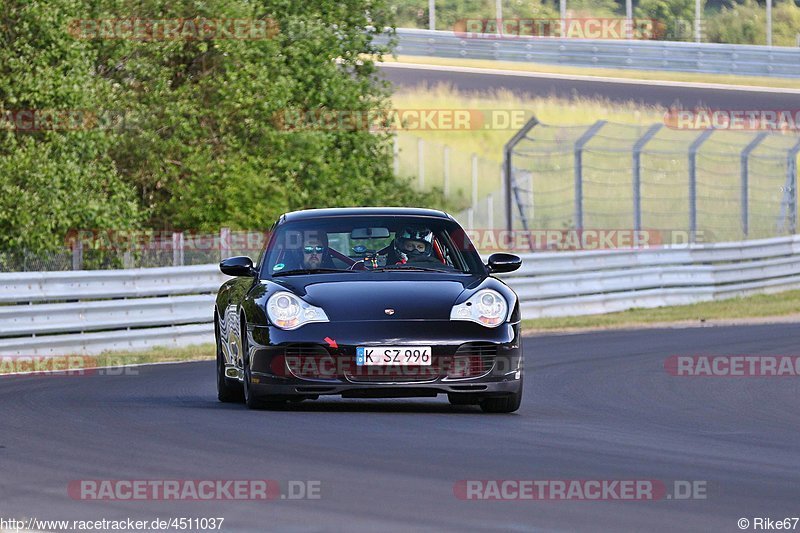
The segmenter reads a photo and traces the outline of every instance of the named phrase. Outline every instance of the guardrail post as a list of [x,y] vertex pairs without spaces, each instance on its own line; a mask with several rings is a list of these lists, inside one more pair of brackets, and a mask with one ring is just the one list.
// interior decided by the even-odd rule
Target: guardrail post
[[787,200],[789,223],[789,230],[791,234],[795,234],[797,230],[798,215],[797,202],[797,174],[798,170],[797,163],[797,158],[800,151],[800,141],[788,152],[787,167],[787,174],[785,196]]
[[418,186],[419,190],[423,190],[424,186],[425,177],[424,152],[424,139],[418,139],[417,153],[418,159]]
[[741,189],[740,197],[741,209],[741,220],[743,235],[746,239],[749,233],[749,159],[750,155],[761,142],[768,136],[768,132],[761,132],[744,148],[741,154],[740,161]]
[[600,120],[593,125],[575,142],[574,153],[574,223],[576,229],[583,229],[583,192],[582,187],[583,183],[582,174],[582,153],[585,146],[589,141],[608,121]]
[[634,231],[641,231],[641,153],[644,147],[660,130],[664,124],[658,123],[653,125],[647,130],[643,136],[638,139],[634,145],[633,150],[633,213]]
[[443,151],[443,194],[446,199],[449,195],[450,169],[450,150],[449,146],[444,146]]
[[714,130],[712,129],[707,129],[700,134],[691,144],[689,150],[689,238],[689,242],[693,244],[696,240],[697,221],[696,202],[696,155],[701,145],[710,137]]
[[513,151],[516,146],[527,134],[532,129],[540,122],[534,115],[504,146],[503,158],[504,180],[503,178],[504,188],[504,199],[506,230],[513,231],[512,191],[513,183],[513,166],[512,159]]

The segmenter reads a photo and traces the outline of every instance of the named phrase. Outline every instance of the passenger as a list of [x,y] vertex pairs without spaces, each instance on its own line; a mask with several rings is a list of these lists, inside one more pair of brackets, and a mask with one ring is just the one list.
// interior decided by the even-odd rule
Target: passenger
[[387,257],[387,265],[393,264],[420,263],[431,263],[442,264],[433,255],[433,235],[430,229],[426,228],[410,228],[406,227],[397,232],[390,251],[389,257]]

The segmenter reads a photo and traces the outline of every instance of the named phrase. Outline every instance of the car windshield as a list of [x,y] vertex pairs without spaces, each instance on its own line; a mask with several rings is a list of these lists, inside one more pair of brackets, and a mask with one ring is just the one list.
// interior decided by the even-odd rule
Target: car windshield
[[262,275],[275,277],[305,274],[315,274],[335,272],[368,273],[389,271],[481,274],[486,272],[480,257],[462,228],[453,220],[437,217],[415,216],[340,216],[313,218],[291,222],[278,226],[267,248],[262,266]]

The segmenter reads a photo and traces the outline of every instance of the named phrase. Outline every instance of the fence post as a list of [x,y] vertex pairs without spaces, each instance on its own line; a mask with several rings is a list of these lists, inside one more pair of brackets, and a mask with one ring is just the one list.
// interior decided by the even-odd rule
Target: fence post
[[418,159],[418,189],[423,191],[425,179],[424,151],[424,139],[418,139],[417,153]]
[[504,201],[506,229],[509,231],[513,230],[512,193],[513,171],[513,164],[512,159],[513,151],[516,146],[527,134],[532,129],[539,123],[537,118],[534,115],[505,145],[503,150],[504,186]]
[[445,145],[443,149],[443,194],[446,199],[449,195],[450,169],[450,147]]
[[494,229],[493,218],[494,217],[493,210],[493,195],[489,194],[487,197],[487,224],[486,229],[490,231]]
[[230,236],[230,228],[224,227],[220,229],[220,261],[225,258],[230,257],[231,253],[230,245],[231,241]]
[[173,266],[184,266],[184,236],[183,232],[173,232],[172,235],[173,262]]
[[470,206],[467,210],[467,225],[469,230],[473,230],[474,228],[474,209]]
[[689,243],[695,243],[696,239],[697,222],[696,197],[697,192],[696,181],[696,156],[699,149],[704,142],[710,137],[714,130],[712,129],[706,129],[691,144],[689,150]]
[[396,132],[393,136],[393,167],[395,176],[399,176],[400,172],[399,147],[399,142],[398,135]]
[[633,148],[633,213],[634,231],[641,231],[641,153],[644,147],[658,132],[664,124],[658,123],[653,125],[646,131],[644,135],[637,140]]
[[582,153],[585,146],[589,141],[608,121],[600,120],[593,125],[575,142],[574,153],[574,187],[575,191],[574,202],[574,211],[575,225],[576,229],[583,229],[583,192],[582,187],[583,183],[582,176]]
[[788,152],[787,168],[786,195],[788,195],[788,205],[789,227],[791,234],[795,234],[797,230],[798,215],[797,202],[797,158],[800,151],[800,141]]
[[[471,200],[470,205],[473,212],[477,210],[478,194],[478,158],[477,154],[473,153],[471,157],[471,178]],[[475,228],[470,227],[471,230]]]
[[83,270],[83,243],[82,239],[78,238],[73,242],[72,249],[72,270]]
[[752,152],[767,136],[768,132],[761,132],[744,148],[741,154],[740,159],[741,193],[740,191],[741,213],[741,219],[743,235],[747,238],[749,231],[749,157]]

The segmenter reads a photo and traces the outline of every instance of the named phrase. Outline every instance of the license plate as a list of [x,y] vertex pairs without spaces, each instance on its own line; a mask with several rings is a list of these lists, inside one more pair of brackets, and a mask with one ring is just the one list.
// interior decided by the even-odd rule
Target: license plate
[[376,347],[357,347],[356,358],[356,362],[357,366],[430,366],[432,363],[432,350],[430,346],[378,346]]

